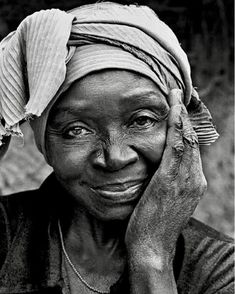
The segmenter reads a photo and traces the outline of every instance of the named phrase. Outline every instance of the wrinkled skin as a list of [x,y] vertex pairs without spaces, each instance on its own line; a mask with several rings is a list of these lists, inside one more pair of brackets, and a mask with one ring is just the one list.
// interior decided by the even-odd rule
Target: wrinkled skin
[[[87,77],[73,84],[55,106],[50,116],[47,131],[47,155],[58,179],[63,188],[73,200],[73,213],[66,215],[72,218],[69,228],[63,227],[66,248],[75,265],[93,286],[105,290],[116,281],[123,269],[123,259],[128,262],[131,293],[155,293],[164,294],[177,293],[172,266],[177,238],[196,207],[206,188],[206,183],[202,169],[197,138],[188,118],[186,107],[181,103],[181,90],[172,90],[166,100],[153,82],[143,77],[136,77],[133,73],[124,71],[104,71]],[[140,186],[130,200],[125,192],[126,184],[122,183],[141,178]],[[88,102],[88,109],[71,114],[63,108],[74,109]],[[143,90],[149,92],[154,99],[150,103],[145,101]],[[109,191],[98,191],[100,186]],[[81,293],[90,293],[88,289],[84,289]],[[92,267],[87,269],[90,259]],[[118,229],[113,225],[119,222]],[[139,106],[135,103],[139,100]],[[104,275],[100,275],[101,270]]]
[[[167,116],[169,109],[166,99],[154,83],[150,80],[140,76],[138,77],[131,72],[110,70],[88,76],[79,81],[74,83],[52,110],[49,119],[47,131],[47,156],[50,164],[53,168],[59,182],[78,204],[82,206],[98,219],[103,221],[126,220],[132,212],[146,185],[159,165],[164,148],[166,137]],[[131,182],[136,182],[140,185],[132,198],[126,191]],[[113,193],[108,194],[107,190]]]
[[[176,241],[182,229],[185,225],[194,211],[200,199],[203,195],[206,189],[206,181],[202,169],[200,156],[196,134],[191,125],[187,115],[187,111],[181,100],[181,91],[176,89],[171,91],[169,98],[169,102],[171,107],[168,120],[168,129],[166,147],[164,151],[161,163],[137,205],[130,219],[126,233],[126,242],[129,254],[130,266],[132,273],[131,277],[133,293],[144,293],[148,288],[148,293],[177,293],[176,287],[173,276],[172,261],[174,256]],[[150,278],[152,273],[154,273],[154,278]],[[142,283],[138,281],[142,279]]]
[[168,121],[168,129],[167,142],[161,163],[135,209],[129,222],[128,229],[126,233],[126,243],[131,244],[140,242],[146,245],[152,240],[164,244],[163,249],[171,256],[175,249],[171,247],[175,242],[181,230],[188,220],[206,189],[206,181],[202,171],[200,156],[196,134],[190,124],[185,106],[181,102],[181,90],[172,90],[169,99],[172,105]]

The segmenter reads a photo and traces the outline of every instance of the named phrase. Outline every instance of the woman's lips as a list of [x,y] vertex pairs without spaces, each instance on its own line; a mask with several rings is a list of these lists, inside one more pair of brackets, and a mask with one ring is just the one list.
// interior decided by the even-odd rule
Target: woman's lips
[[98,194],[108,200],[114,201],[123,202],[134,200],[138,198],[143,190],[145,181],[141,180],[143,181],[137,181],[125,182],[121,184],[117,183],[100,186],[101,187],[91,188],[96,194]]

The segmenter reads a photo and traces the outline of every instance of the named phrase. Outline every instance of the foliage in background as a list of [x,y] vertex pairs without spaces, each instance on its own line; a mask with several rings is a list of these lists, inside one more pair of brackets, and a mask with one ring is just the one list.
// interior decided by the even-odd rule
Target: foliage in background
[[[210,147],[206,147],[201,150],[203,161],[204,169],[208,182],[208,191],[195,213],[197,217],[218,229],[229,234],[233,234],[233,202],[234,180],[234,143],[233,136],[234,132],[233,101],[233,26],[234,19],[232,0],[148,0],[130,1],[117,1],[123,4],[136,3],[149,6],[155,10],[160,18],[166,22],[175,32],[190,60],[194,85],[198,90],[201,97],[211,111],[218,130],[221,136],[217,143]],[[37,186],[50,171],[49,167],[45,165],[43,158],[36,152],[32,142],[32,134],[26,126],[26,149],[18,149],[19,141],[14,141],[8,154],[1,164],[0,173],[0,195]],[[28,15],[41,9],[56,8],[67,10],[83,4],[92,3],[96,1],[66,0],[0,0],[0,39],[16,28],[20,21]]]

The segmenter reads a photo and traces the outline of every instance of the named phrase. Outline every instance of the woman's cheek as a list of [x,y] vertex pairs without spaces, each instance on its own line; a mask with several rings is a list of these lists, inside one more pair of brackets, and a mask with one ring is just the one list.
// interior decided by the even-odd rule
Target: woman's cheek
[[136,148],[138,148],[139,153],[141,153],[144,158],[148,161],[150,165],[157,166],[159,165],[162,157],[165,146],[166,140],[167,123],[163,123],[165,124],[159,129],[155,130],[152,132],[148,134],[143,134],[140,139],[139,137],[138,139],[138,143],[136,140]]
[[88,158],[90,151],[92,145],[91,142],[87,142],[76,144],[70,144],[72,143],[67,144],[56,138],[49,138],[47,146],[47,153],[48,163],[54,170],[62,179],[68,178],[80,177],[80,175],[88,163]]

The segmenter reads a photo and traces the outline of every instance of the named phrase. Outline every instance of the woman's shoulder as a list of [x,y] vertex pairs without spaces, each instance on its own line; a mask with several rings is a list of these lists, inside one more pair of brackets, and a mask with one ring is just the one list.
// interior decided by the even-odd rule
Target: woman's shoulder
[[27,191],[13,194],[4,196],[0,196],[0,270],[4,261],[9,247],[17,231],[21,221],[26,213],[25,212],[30,210],[29,208],[34,199],[36,198],[37,190],[32,191]]
[[0,195],[0,214],[2,215],[7,213],[8,216],[12,215],[12,216],[16,218],[18,217],[20,213],[28,211],[32,211],[34,207],[38,210],[41,205],[45,205],[45,201],[49,202],[48,194],[52,194],[50,192],[53,188],[51,182],[52,182],[51,178],[53,178],[53,175],[49,175],[44,181],[38,189],[22,191],[17,193],[6,195]]
[[193,218],[191,218],[182,233],[183,239],[184,254],[181,271],[179,279],[179,287],[197,289],[197,293],[233,293],[234,284],[234,277],[233,273],[234,265],[234,242],[232,238],[220,232]]
[[194,218],[190,218],[190,219],[187,225],[183,231],[183,234],[185,238],[190,244],[194,244],[195,245],[206,239],[213,241],[219,241],[227,243],[232,243],[233,245],[234,241],[233,238],[232,238],[225,234],[221,232],[217,231],[217,230]]
[[[12,236],[13,236],[21,220],[26,217],[29,213],[32,215],[38,206],[39,199],[38,190],[29,190],[31,191],[26,191],[12,194],[3,196],[0,196],[0,232],[1,240],[3,239],[2,236],[3,232],[6,232]],[[9,241],[9,235],[8,238]]]
[[3,196],[0,196],[0,216],[1,220],[2,218],[6,219],[7,217],[8,224],[10,221],[10,223],[14,221],[14,219],[17,219],[24,211],[28,210],[29,207],[32,207],[32,204],[36,201],[38,193],[38,190],[28,190],[30,191],[25,191],[7,195]]
[[15,193],[11,194],[4,195],[0,195],[0,203],[2,203],[4,205],[18,205],[23,204],[26,200],[30,200],[32,197],[38,193],[38,189],[33,189],[35,190],[28,190]]

